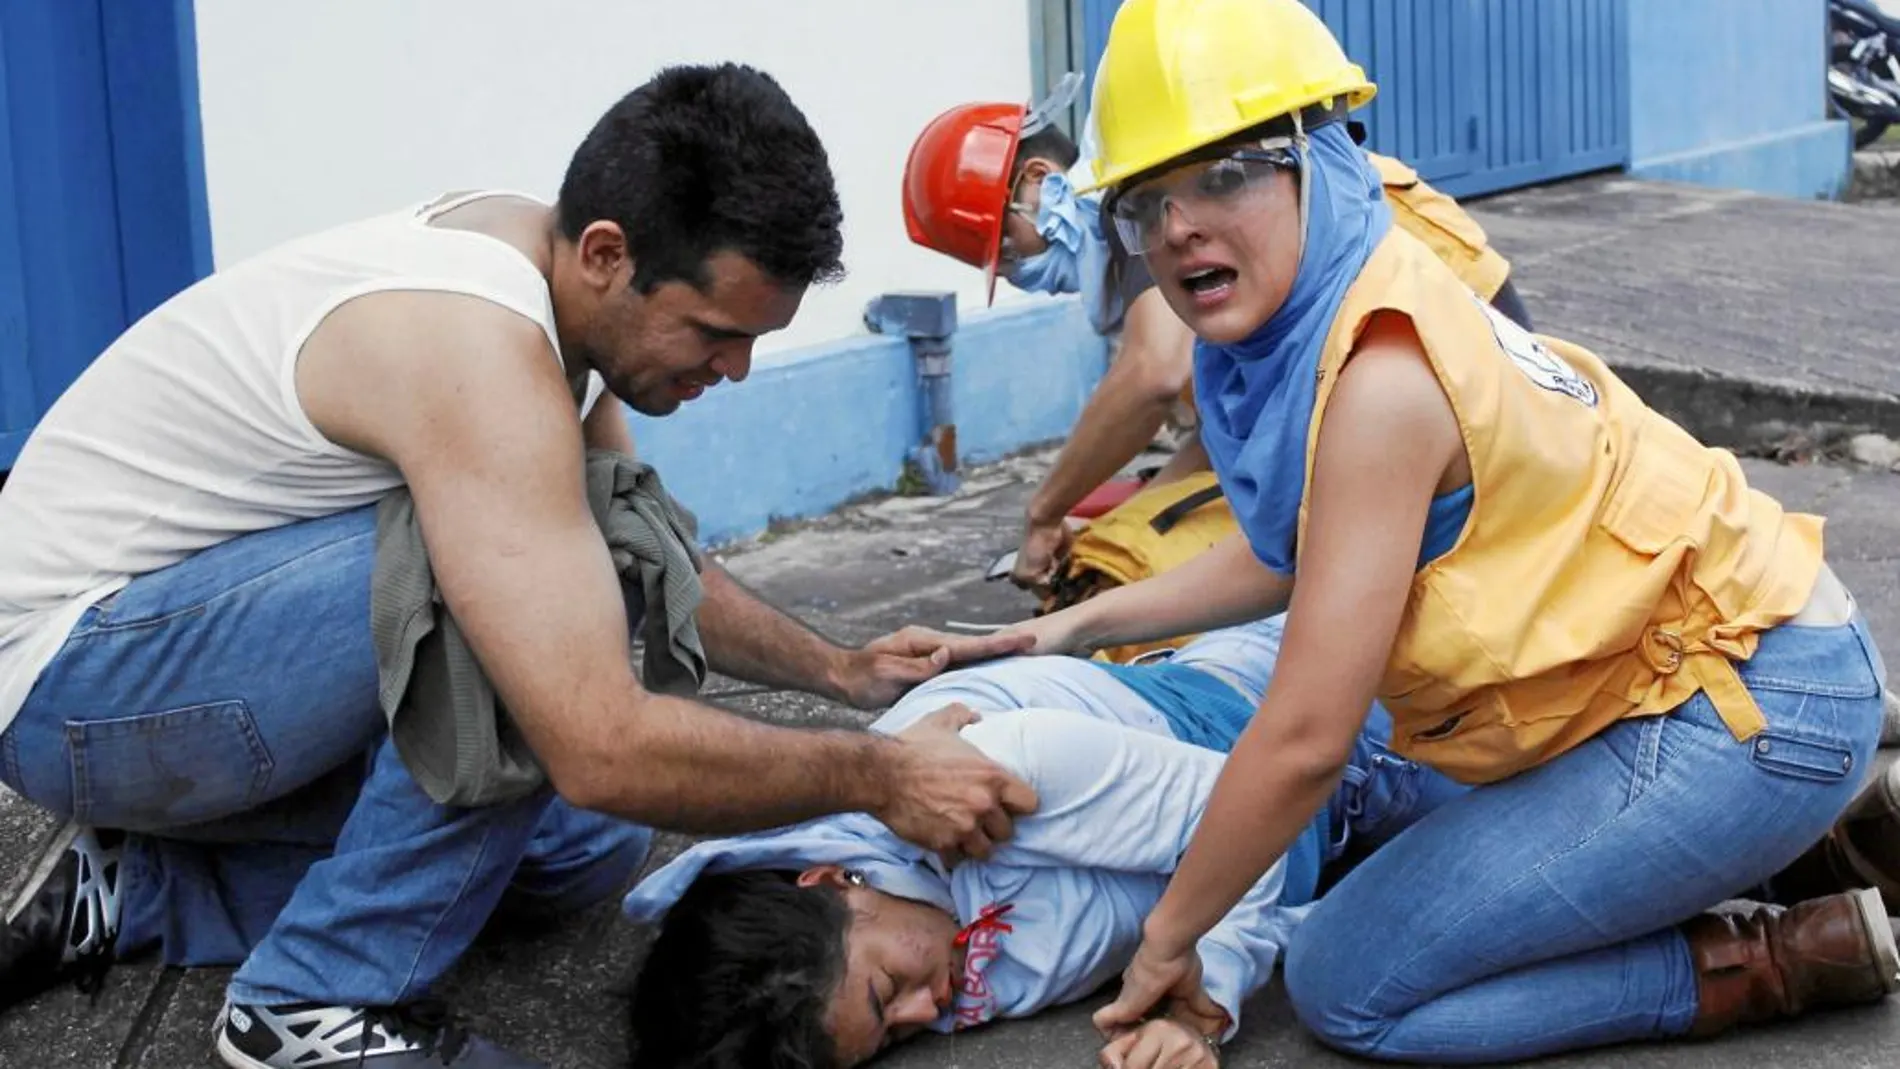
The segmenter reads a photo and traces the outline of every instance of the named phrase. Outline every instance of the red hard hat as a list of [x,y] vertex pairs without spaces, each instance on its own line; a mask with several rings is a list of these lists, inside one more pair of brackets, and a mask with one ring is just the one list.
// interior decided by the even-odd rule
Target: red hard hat
[[935,118],[915,140],[906,164],[903,181],[903,207],[908,234],[913,242],[983,269],[989,298],[993,302],[1004,215],[1010,194],[1010,175],[1015,162],[1026,108],[1019,104],[979,103],[956,106]]

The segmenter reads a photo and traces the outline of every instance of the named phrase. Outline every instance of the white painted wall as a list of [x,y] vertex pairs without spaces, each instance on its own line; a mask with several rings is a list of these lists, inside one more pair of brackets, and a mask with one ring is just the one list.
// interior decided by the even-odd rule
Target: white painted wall
[[[948,106],[971,99],[1021,99],[1031,91],[1028,0],[197,0],[196,13],[208,195],[216,263],[224,265],[302,233],[465,187],[511,188],[552,200],[571,151],[610,103],[669,63],[736,60],[771,72],[808,116],[829,150],[845,213],[847,281],[811,292],[792,328],[760,345],[763,353],[862,332],[861,310],[870,296],[895,288],[955,289],[966,315],[983,306],[980,272],[909,243],[901,218],[899,183],[908,146],[927,120]],[[1022,298],[1002,283],[997,303]]]

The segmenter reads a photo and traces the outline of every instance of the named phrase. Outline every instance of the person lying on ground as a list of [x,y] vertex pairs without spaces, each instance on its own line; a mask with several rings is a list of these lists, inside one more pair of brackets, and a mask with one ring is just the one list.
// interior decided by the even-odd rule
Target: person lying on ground
[[[874,731],[897,732],[949,706],[975,713],[962,736],[1035,787],[1041,805],[989,859],[943,859],[905,844],[873,817],[832,816],[768,832],[701,842],[643,880],[624,901],[635,921],[665,920],[636,985],[630,1010],[641,1064],[655,1069],[854,1065],[906,1037],[1028,1015],[1088,996],[1126,964],[1147,913],[1197,821],[1225,752],[1271,680],[1283,626],[1277,619],[1206,634],[1164,660],[1126,667],[1063,657],[1016,658],[953,671],[914,690],[875,723]],[[1352,845],[1366,848],[1463,789],[1389,753],[1375,723],[1361,736],[1346,783],[1285,862],[1266,874],[1205,942],[1212,1000],[1194,1013],[1149,1024],[1113,1046],[1118,1065],[1212,1065],[1213,1046],[1233,1035],[1243,1002],[1268,979],[1326,864]]]

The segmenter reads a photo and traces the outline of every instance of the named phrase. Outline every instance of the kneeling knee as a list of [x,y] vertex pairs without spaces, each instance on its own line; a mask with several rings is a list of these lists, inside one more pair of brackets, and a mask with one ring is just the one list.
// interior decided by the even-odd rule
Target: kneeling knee
[[1298,1020],[1326,1045],[1340,1051],[1364,1057],[1378,1057],[1381,1042],[1394,1023],[1390,1019],[1364,1008],[1375,978],[1365,978],[1361,964],[1330,953],[1322,940],[1302,939],[1296,933],[1287,952],[1284,975],[1289,1000]]
[[612,895],[623,889],[641,871],[651,852],[653,833],[649,827],[629,825],[619,834],[592,865],[590,877],[585,882],[597,900]]

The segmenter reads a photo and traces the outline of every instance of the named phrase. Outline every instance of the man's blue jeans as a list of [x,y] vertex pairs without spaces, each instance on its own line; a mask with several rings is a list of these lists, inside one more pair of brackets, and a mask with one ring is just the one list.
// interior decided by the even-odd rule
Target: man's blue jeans
[[155,947],[168,965],[241,965],[229,989],[234,1001],[265,1005],[304,1001],[343,1005],[390,1005],[416,998],[447,971],[501,906],[543,915],[571,910],[618,893],[646,858],[649,830],[567,806],[547,790],[511,804],[474,809],[439,807],[416,785],[387,739],[369,627],[370,578],[375,554],[374,507],[235,538],[133,582],[86,613],[0,740],[0,778],[25,797],[65,818],[131,832],[123,865],[121,955]]
[[1754,657],[1738,669],[1770,725],[1749,743],[1737,742],[1702,694],[1666,716],[1628,720],[1540,768],[1469,791],[1428,809],[1328,892],[1294,934],[1285,960],[1288,991],[1299,1018],[1330,1045],[1378,1059],[1446,1064],[1513,1061],[1561,1051],[1685,1033],[1697,1014],[1697,981],[1679,923],[1777,873],[1823,835],[1871,771],[1881,724],[1884,669],[1859,616],[1850,625],[1832,628],[1784,626],[1765,634]]

